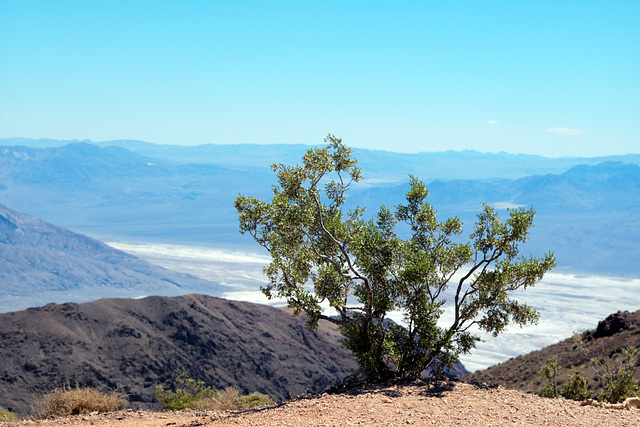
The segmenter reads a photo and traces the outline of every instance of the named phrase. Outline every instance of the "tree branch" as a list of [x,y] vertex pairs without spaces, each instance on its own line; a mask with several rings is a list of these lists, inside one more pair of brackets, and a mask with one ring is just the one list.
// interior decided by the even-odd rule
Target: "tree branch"
[[322,216],[322,211],[321,206],[316,194],[312,191],[309,190],[315,202],[316,206],[317,219],[321,229],[338,248],[344,256],[349,268],[356,277],[357,279],[362,280],[367,288],[370,289],[368,279],[364,277],[357,271],[343,245],[326,229]]

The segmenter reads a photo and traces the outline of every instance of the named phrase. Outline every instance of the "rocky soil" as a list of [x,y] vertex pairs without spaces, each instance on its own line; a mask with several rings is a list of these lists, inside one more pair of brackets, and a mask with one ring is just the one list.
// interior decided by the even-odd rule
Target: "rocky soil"
[[407,425],[428,426],[548,426],[619,427],[640,425],[640,408],[612,409],[589,406],[583,406],[578,402],[561,399],[547,399],[513,390],[453,381],[439,384],[419,383],[357,389],[335,394],[310,395],[299,397],[277,405],[239,412],[185,411],[174,413],[131,411],[109,414],[97,414],[45,421],[23,421],[19,423],[0,423],[0,427],[34,426],[120,426],[124,427],[189,426],[348,426],[352,425],[403,426]]

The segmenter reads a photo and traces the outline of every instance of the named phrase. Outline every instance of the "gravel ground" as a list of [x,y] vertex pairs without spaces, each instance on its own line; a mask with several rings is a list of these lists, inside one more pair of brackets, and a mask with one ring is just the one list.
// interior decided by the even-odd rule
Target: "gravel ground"
[[93,414],[46,421],[23,421],[19,423],[0,423],[0,427],[65,425],[70,426],[120,426],[124,427],[143,426],[191,426],[353,426],[361,425],[390,426],[418,425],[423,426],[532,426],[635,427],[640,426],[640,408],[618,409],[583,406],[578,402],[562,399],[547,399],[499,387],[493,388],[452,381],[434,385],[423,383],[349,390],[338,394],[326,394],[300,397],[277,405],[239,412],[196,411],[190,410],[173,413],[164,413],[140,411],[130,411],[107,414]]

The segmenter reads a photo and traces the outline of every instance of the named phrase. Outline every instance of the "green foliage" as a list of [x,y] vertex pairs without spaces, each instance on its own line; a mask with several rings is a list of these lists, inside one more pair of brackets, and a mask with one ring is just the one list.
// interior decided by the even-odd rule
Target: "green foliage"
[[550,398],[554,398],[558,396],[557,381],[556,377],[559,369],[557,361],[557,356],[554,356],[548,360],[546,364],[541,367],[540,371],[541,377],[547,380],[547,385],[546,383],[539,394],[540,396]]
[[640,354],[638,350],[631,347],[623,349],[622,353],[614,362],[612,368],[603,357],[591,357],[589,349],[586,346],[580,335],[576,333],[573,338],[574,343],[589,360],[589,364],[600,383],[602,390],[598,396],[598,400],[610,403],[619,403],[623,401],[628,397],[636,396],[640,395],[640,385],[637,380],[633,378]]
[[[322,319],[339,324],[346,344],[370,379],[376,380],[398,375],[402,377],[415,376],[428,367],[450,367],[462,353],[469,353],[479,339],[470,332],[473,325],[496,336],[512,322],[522,326],[537,323],[538,312],[510,297],[512,292],[535,285],[556,263],[551,252],[540,259],[519,257],[519,245],[527,240],[535,212],[531,209],[508,210],[508,217],[504,222],[493,208],[484,205],[469,241],[462,243],[462,223],[457,217],[438,222],[435,209],[426,201],[428,191],[422,182],[411,175],[405,204],[397,206],[394,213],[383,205],[371,219],[364,218],[364,209],[358,206],[345,212],[346,192],[363,177],[350,148],[330,134],[325,140],[327,147],[308,150],[299,166],[272,165],[278,181],[270,203],[244,195],[237,196],[235,206],[239,214],[240,232],[248,234],[269,251],[273,261],[264,269],[269,281],[262,289],[267,298],[285,298],[296,315],[306,313],[311,330]],[[387,315],[394,310],[400,311],[404,318],[403,326],[387,322]],[[411,229],[411,237],[405,240],[396,234],[396,227],[400,221]],[[327,303],[339,314],[337,319],[323,314],[321,303]],[[445,310],[451,310],[451,322],[446,324],[439,322]]]
[[203,381],[196,381],[188,377],[188,373],[184,372],[175,379],[178,386],[175,391],[166,391],[160,386],[156,386],[155,391],[156,397],[165,411],[177,411],[193,407],[194,402],[213,396],[215,392],[209,387],[206,388]]
[[240,409],[248,409],[261,406],[269,405],[274,403],[273,399],[269,396],[258,392],[254,392],[248,395],[238,396],[238,405]]
[[567,382],[561,387],[560,391],[560,395],[567,399],[579,401],[583,401],[590,398],[591,394],[588,390],[589,379],[579,372],[569,376]]
[[207,410],[242,410],[272,404],[273,400],[267,395],[261,393],[255,392],[248,395],[241,395],[240,390],[235,387],[228,387],[221,391],[215,391],[212,396],[195,400],[188,408]]
[[14,413],[5,409],[0,407],[0,422],[18,422],[19,420],[18,416]]
[[549,398],[553,398],[557,397],[557,393],[552,384],[548,383],[543,386],[543,387],[539,393],[541,397]]
[[214,391],[209,387],[205,387],[204,382],[191,379],[185,371],[175,380],[178,386],[175,391],[166,391],[160,386],[156,386],[155,392],[158,400],[165,411],[177,411],[189,408],[195,409],[212,410],[241,410],[270,404],[274,402],[269,396],[261,393],[255,392],[248,395],[241,395],[239,390],[234,387],[229,387],[222,391]]
[[629,397],[636,396],[640,393],[640,387],[637,380],[633,378],[635,372],[635,368],[638,357],[638,351],[630,347],[623,350],[622,359],[614,370],[606,370],[603,375],[603,379],[604,385],[603,390],[598,397],[601,401],[613,403],[620,403]]

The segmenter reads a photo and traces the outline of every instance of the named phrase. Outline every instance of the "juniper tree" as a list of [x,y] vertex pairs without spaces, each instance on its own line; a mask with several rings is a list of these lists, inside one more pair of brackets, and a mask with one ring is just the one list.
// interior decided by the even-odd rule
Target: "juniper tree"
[[[272,261],[264,270],[269,283],[261,289],[268,298],[284,298],[297,316],[303,312],[308,318],[308,326],[313,330],[321,319],[338,324],[344,337],[343,342],[372,381],[395,376],[416,376],[427,367],[450,367],[460,355],[469,353],[480,339],[471,332],[474,325],[496,336],[511,323],[523,326],[536,323],[539,315],[533,308],[512,298],[511,294],[518,289],[533,286],[556,264],[552,252],[541,258],[519,256],[519,245],[527,240],[535,213],[533,208],[508,210],[508,217],[503,221],[492,207],[484,204],[468,241],[462,242],[462,223],[456,216],[439,222],[435,210],[426,200],[428,192],[423,182],[411,175],[405,203],[392,210],[383,206],[368,220],[362,207],[345,208],[346,195],[351,186],[363,178],[350,149],[338,138],[329,134],[325,140],[327,147],[307,150],[299,166],[273,165],[277,180],[270,203],[242,194],[235,201],[241,234],[248,233],[271,254]],[[399,222],[406,223],[411,231],[409,238],[402,238],[396,230]],[[401,312],[404,320],[401,325],[387,320],[391,311]],[[335,310],[335,317],[322,311],[321,304],[327,304]],[[441,319],[445,310],[452,310],[447,323]]]

